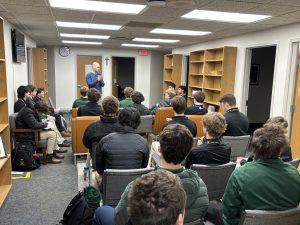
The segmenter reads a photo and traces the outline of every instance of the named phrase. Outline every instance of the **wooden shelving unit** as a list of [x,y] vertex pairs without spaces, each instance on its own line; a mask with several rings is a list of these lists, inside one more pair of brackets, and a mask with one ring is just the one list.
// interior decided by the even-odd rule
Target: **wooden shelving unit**
[[45,90],[45,97],[44,101],[47,102],[48,102],[48,72],[47,53],[47,49],[43,48],[34,48],[32,49],[33,67],[33,85],[39,88],[43,87]]
[[190,54],[190,70],[189,74],[188,97],[188,104],[189,106],[193,104],[193,91],[197,91],[200,90],[204,92],[206,97],[204,102],[206,107],[210,105],[214,106],[216,111],[219,111],[219,100],[222,95],[230,93],[233,94],[234,90],[236,59],[237,47],[223,47],[221,48],[210,49],[192,52]]
[[181,82],[182,64],[183,56],[180,54],[169,54],[164,56],[164,65],[163,84],[163,93],[167,90],[171,82],[176,84],[176,87],[177,89],[180,84],[181,86]]
[[11,151],[10,146],[10,135],[8,115],[8,110],[7,87],[6,69],[5,60],[4,41],[3,24],[3,20],[4,19],[0,18],[0,82],[0,134],[6,151],[7,157],[0,160],[0,207],[1,207],[7,196],[11,188],[11,162],[10,155]]

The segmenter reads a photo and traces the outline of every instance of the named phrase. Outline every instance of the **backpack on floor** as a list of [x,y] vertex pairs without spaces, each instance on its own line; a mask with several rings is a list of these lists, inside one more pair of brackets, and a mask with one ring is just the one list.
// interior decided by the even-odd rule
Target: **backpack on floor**
[[35,152],[35,147],[32,142],[18,142],[12,152],[12,167],[14,171],[28,171],[36,169],[40,167],[40,161],[39,159],[34,157],[33,155]]

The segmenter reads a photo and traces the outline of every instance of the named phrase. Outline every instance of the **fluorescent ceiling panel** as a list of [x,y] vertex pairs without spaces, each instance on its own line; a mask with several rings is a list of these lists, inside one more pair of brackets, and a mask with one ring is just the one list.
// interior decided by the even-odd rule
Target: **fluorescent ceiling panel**
[[113,13],[128,14],[137,14],[141,12],[146,6],[147,5],[131,4],[123,3],[119,3],[105,2],[99,1],[77,0],[49,0],[50,6],[53,7],[71,9],[79,10],[94,11]]
[[61,37],[76,38],[94,39],[109,39],[110,36],[96,35],[79,34],[74,34],[64,33],[60,33],[60,35]]
[[265,19],[271,18],[271,16],[267,15],[246,14],[240,13],[222,12],[218,11],[198,10],[194,10],[182,16],[182,18],[191,19],[203,20],[216,21],[228,22],[239,23],[250,23],[258,21]]
[[163,43],[175,43],[180,41],[178,40],[164,39],[160,39],[146,38],[134,38],[133,41],[142,42],[148,42]]
[[123,43],[122,46],[129,47],[136,47],[151,48],[157,48],[160,46],[158,45],[150,45],[136,44],[131,44]]
[[118,30],[123,26],[119,25],[114,25],[100,24],[86,23],[70,22],[56,21],[57,26],[60,27],[80,28],[91,29],[109,30]]
[[101,45],[104,43],[100,42],[93,42],[79,41],[64,40],[62,40],[62,43],[73,44],[79,44],[94,45]]
[[211,34],[211,32],[204,31],[200,31],[184,30],[167,29],[163,29],[157,28],[149,32],[152,33],[167,34],[178,35],[195,36],[201,36],[209,34]]

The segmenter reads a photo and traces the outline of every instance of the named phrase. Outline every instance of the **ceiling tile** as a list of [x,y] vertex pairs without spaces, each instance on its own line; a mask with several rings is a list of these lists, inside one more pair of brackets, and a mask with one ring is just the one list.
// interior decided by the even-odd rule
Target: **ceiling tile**
[[179,18],[186,13],[190,11],[191,10],[185,9],[174,8],[168,7],[151,7],[147,9],[142,15],[148,16],[152,16],[165,17]]
[[299,10],[300,10],[300,8],[298,8],[290,6],[282,6],[270,4],[266,4],[246,11],[247,13],[256,14],[269,15],[273,16],[277,16],[285,14]]
[[296,6],[300,6],[300,1],[298,0],[276,0],[272,2],[272,4],[285,5]]
[[258,7],[262,5],[261,3],[246,2],[236,1],[231,1],[217,0],[219,1],[215,1],[210,4],[206,5],[200,9],[211,10],[219,11],[234,12],[243,12],[253,8]]

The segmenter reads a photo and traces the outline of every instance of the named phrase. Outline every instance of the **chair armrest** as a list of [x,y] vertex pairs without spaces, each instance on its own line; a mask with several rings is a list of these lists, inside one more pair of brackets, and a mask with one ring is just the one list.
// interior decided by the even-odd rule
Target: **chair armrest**
[[39,137],[39,132],[44,130],[40,129],[19,129],[15,128],[14,130],[13,128],[13,134],[14,144],[16,144],[16,140],[15,133],[24,133],[29,132],[34,133],[34,138],[35,146],[38,147]]

